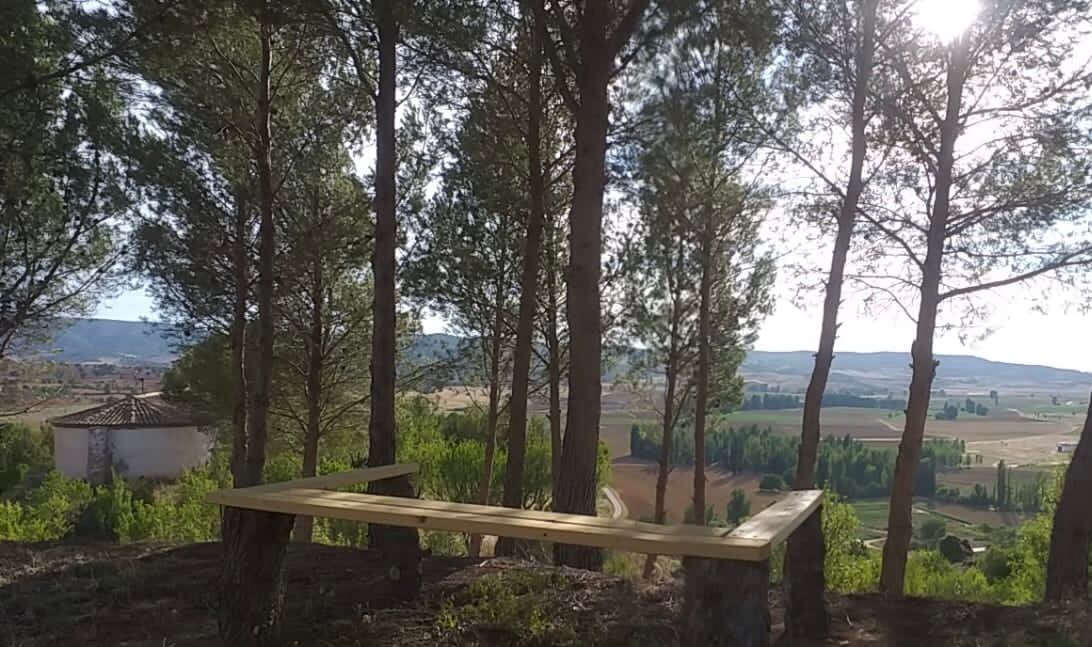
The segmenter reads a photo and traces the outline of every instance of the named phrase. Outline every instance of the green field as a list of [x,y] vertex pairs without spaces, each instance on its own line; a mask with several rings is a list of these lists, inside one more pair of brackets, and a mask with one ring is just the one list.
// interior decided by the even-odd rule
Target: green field
[[[1001,514],[993,511],[976,509],[961,505],[941,504],[935,509],[931,509],[927,501],[915,501],[912,518],[915,532],[928,520],[935,519],[945,522],[947,533],[967,540],[978,545],[987,544],[993,541],[996,530],[1019,520],[1007,518]],[[883,535],[887,526],[889,503],[887,499],[876,499],[851,502],[858,516],[860,523],[858,535],[861,539],[874,539]]]

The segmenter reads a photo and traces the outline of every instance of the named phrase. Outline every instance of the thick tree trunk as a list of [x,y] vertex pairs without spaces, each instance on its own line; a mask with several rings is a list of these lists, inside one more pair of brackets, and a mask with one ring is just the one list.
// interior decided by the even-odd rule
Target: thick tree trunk
[[[507,507],[520,508],[524,502],[522,486],[526,453],[526,433],[530,368],[538,291],[539,260],[545,219],[545,184],[542,165],[540,136],[542,113],[542,92],[541,83],[543,42],[545,27],[543,0],[536,0],[532,17],[532,42],[529,57],[528,125],[526,140],[528,159],[530,206],[525,237],[521,283],[521,292],[514,353],[512,385],[509,412],[508,444],[502,504]],[[496,544],[495,555],[513,555],[516,543],[510,538],[501,537]]]
[[[283,561],[294,518],[290,515],[226,508],[223,515],[222,530],[224,557],[218,620],[221,638],[230,646],[268,645],[277,642],[284,596]],[[273,311],[275,238],[273,204],[270,72],[272,65],[273,26],[263,11],[260,24],[261,56],[256,121],[259,137],[256,156],[259,185],[260,223],[259,228],[258,331],[258,353],[248,430],[245,468],[235,478],[236,488],[260,483],[265,462],[268,418],[272,380],[275,320]]]
[[1092,397],[1084,424],[1079,441],[1066,472],[1063,489],[1054,516],[1049,556],[1047,566],[1045,600],[1058,601],[1067,598],[1087,597],[1088,591],[1090,544],[1092,537],[1092,481]]
[[279,624],[285,598],[284,564],[289,536],[293,521],[293,516],[227,507],[223,509],[222,530],[224,557],[221,579],[221,595],[218,610],[218,620],[220,636],[225,645],[232,647],[254,647],[278,644]]
[[694,514],[693,523],[697,525],[706,525],[705,431],[710,375],[711,353],[711,307],[712,257],[714,244],[711,220],[707,220],[703,230],[701,247],[702,265],[699,290],[700,294],[698,343],[699,349],[695,393],[694,432],[694,465],[693,500]]
[[936,324],[954,161],[954,149],[960,126],[959,115],[968,54],[968,40],[963,36],[952,46],[947,78],[948,94],[945,118],[941,131],[941,144],[934,187],[935,196],[927,240],[927,252],[922,272],[916,334],[912,349],[912,375],[906,412],[906,420],[893,475],[888,524],[888,535],[884,544],[880,588],[884,593],[897,595],[903,592],[907,555],[912,535],[911,511],[915,476],[920,458],[933,381],[937,364],[933,354],[933,347]]
[[[500,395],[499,391],[500,381],[501,329],[503,325],[503,304],[499,300],[496,306],[493,337],[490,343],[489,391],[483,469],[480,481],[477,500],[479,504],[488,505],[490,497],[494,470]],[[470,537],[469,555],[475,558],[481,554],[482,535],[475,534]],[[495,292],[500,300],[503,290],[499,289]]]
[[768,596],[769,590],[769,562],[759,562],[701,559],[688,557],[683,560],[685,573],[681,644],[699,646],[748,647],[765,647],[769,644],[770,620]]
[[[398,32],[392,0],[382,0],[375,3],[379,44],[379,80],[376,107],[376,124],[375,225],[373,263],[374,290],[368,467],[393,464],[396,459],[395,415],[396,347],[395,261],[396,239],[396,153],[395,140],[396,44]],[[418,533],[415,529],[369,524],[369,544],[392,563],[388,575],[389,594],[396,599],[409,599],[416,596],[420,585],[420,549]],[[375,494],[414,497],[413,489],[408,479],[404,477],[370,482],[368,491]]]
[[[319,438],[321,431],[321,420],[323,404],[323,386],[322,379],[325,353],[324,342],[324,318],[325,284],[321,259],[315,259],[312,266],[311,305],[311,318],[307,341],[308,363],[307,386],[307,417],[304,435],[301,477],[317,476]],[[297,517],[293,537],[296,542],[311,542],[313,533],[313,517],[303,515]]]
[[[853,234],[859,200],[863,189],[863,167],[866,154],[866,126],[865,107],[872,70],[875,45],[875,19],[879,0],[870,0],[861,4],[862,32],[856,55],[856,75],[851,116],[852,135],[850,173],[837,221],[837,231],[827,283],[818,349],[813,370],[806,392],[803,412],[801,440],[794,489],[808,489],[814,487],[814,474],[821,435],[821,405],[833,361],[845,267]],[[821,577],[825,556],[820,524],[805,524],[789,537],[785,566],[788,580],[795,574],[807,575],[816,565],[812,563],[816,558]],[[821,595],[817,613],[797,616],[797,622],[789,629],[798,637],[822,638],[828,633],[829,621]],[[790,586],[806,586],[805,582],[789,582]],[[805,563],[793,563],[798,557],[809,561]]]
[[[570,249],[567,295],[567,310],[570,347],[569,389],[565,438],[562,447],[560,482],[554,508],[560,512],[596,515],[596,473],[601,403],[601,331],[600,292],[603,198],[606,179],[605,160],[609,104],[608,91],[613,55],[607,37],[610,14],[608,2],[590,2],[585,5],[579,24],[581,70],[578,74],[579,102],[576,119],[572,206],[570,213]],[[596,548],[555,544],[554,554],[557,564],[594,570],[601,568],[603,554]]]
[[814,540],[789,542],[785,562],[785,582],[786,586],[785,607],[785,625],[787,636],[798,639],[818,639],[824,637],[829,628],[829,618],[824,599],[825,581],[824,571],[825,559],[825,544],[822,532],[822,509],[820,506],[790,537],[803,532]]

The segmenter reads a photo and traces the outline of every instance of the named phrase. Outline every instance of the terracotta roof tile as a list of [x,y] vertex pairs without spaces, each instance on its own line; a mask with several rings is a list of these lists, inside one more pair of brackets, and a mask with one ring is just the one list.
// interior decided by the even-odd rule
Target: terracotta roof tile
[[51,424],[58,427],[170,427],[193,426],[197,424],[187,412],[164,401],[159,393],[153,393],[137,396],[131,396],[78,412],[51,419]]

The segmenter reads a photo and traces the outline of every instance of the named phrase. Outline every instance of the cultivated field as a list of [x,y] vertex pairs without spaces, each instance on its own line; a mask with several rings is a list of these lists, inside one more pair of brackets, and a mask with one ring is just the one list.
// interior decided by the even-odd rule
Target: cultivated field
[[[991,531],[986,527],[993,528],[1016,525],[1025,520],[1025,516],[1014,513],[1003,513],[957,504],[948,504],[938,503],[930,505],[925,501],[914,502],[912,518],[915,530],[931,519],[939,519],[945,523],[946,532],[968,540],[974,545],[985,545],[991,541]],[[888,521],[889,503],[887,499],[858,500],[852,503],[860,522],[859,534],[862,539],[874,540],[868,543],[873,548],[882,547],[882,542],[876,541],[885,535]]]
[[[644,517],[651,518],[654,512],[657,467],[655,463],[630,459],[622,459],[613,461],[611,485],[619,492],[629,509],[630,517],[636,519]],[[777,500],[778,494],[758,492],[759,474],[732,474],[715,467],[707,470],[707,503],[713,506],[718,518],[723,518],[732,490],[739,488],[745,491],[750,502],[753,514]],[[693,488],[693,468],[677,467],[670,473],[666,496],[666,507],[669,522],[681,522],[683,513],[691,504]]]

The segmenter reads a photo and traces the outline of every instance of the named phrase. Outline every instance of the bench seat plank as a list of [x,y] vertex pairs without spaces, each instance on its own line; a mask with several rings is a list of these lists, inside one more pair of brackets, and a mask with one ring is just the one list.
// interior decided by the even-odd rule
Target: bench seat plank
[[756,540],[775,545],[783,541],[818,509],[822,502],[823,490],[797,490],[789,493],[783,498],[747,520],[728,534],[728,538]]
[[[730,532],[728,528],[688,525],[662,525],[626,519],[612,519],[607,517],[510,508],[506,507],[419,499],[397,498],[399,507],[420,509],[424,512],[433,511],[456,511],[518,520],[526,519],[594,526],[676,536],[693,536],[722,538]],[[335,500],[342,498],[352,501],[354,492],[329,492],[330,496],[325,500]],[[310,492],[313,488],[291,488],[292,490]]]
[[419,500],[363,494],[302,489],[255,492],[245,489],[213,491],[207,500],[222,505],[281,513],[334,518],[432,530],[503,536],[606,548],[638,553],[687,556],[748,561],[761,561],[769,558],[771,546],[766,540],[725,537],[711,534],[699,535],[671,534],[672,527],[649,524],[634,527],[635,522],[617,521],[604,525],[574,522],[565,517],[578,516],[582,522],[596,517],[538,512],[534,517],[521,517],[518,510],[507,509],[510,515],[484,514],[476,508],[489,507],[438,502],[441,506],[425,507],[413,504]]

